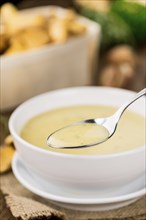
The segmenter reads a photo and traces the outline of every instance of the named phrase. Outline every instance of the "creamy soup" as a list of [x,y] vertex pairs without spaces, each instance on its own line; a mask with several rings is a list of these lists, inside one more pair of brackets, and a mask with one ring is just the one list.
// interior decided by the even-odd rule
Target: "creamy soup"
[[[55,109],[38,115],[27,122],[24,126],[21,132],[21,137],[28,142],[36,146],[52,151],[58,151],[63,153],[74,154],[107,154],[115,153],[129,150],[145,145],[145,118],[138,114],[127,110],[123,115],[119,123],[116,131],[114,135],[110,139],[105,142],[95,146],[87,148],[81,149],[54,149],[48,146],[46,142],[48,135],[57,130],[63,127],[76,122],[87,119],[105,117],[111,116],[117,109],[113,107],[109,106],[85,105],[83,106],[73,106]],[[80,135],[80,132],[77,133]]]

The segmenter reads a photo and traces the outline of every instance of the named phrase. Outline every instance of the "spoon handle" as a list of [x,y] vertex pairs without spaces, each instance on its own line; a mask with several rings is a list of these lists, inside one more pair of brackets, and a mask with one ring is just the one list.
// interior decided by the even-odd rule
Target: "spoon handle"
[[116,119],[117,123],[118,122],[125,110],[134,102],[138,99],[145,94],[146,94],[146,88],[144,88],[144,89],[137,93],[134,97],[134,98],[131,99],[131,100],[127,102],[119,108],[119,110],[111,117],[115,117],[113,118]]

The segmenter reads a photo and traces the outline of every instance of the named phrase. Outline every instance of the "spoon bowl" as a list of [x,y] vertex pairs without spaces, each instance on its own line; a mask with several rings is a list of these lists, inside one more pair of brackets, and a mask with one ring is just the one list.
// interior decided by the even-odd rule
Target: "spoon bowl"
[[[54,148],[62,149],[85,148],[91,146],[93,146],[107,140],[108,139],[110,134],[109,133],[108,129],[101,124],[99,119],[96,123],[96,119],[88,119],[86,120],[80,121],[70,125],[57,130],[50,135],[49,136],[47,140],[47,144],[51,147],[56,147]],[[64,135],[66,132],[67,134],[66,138],[64,138]],[[104,119],[100,119],[103,120],[104,122]],[[80,130],[80,135],[79,133]],[[69,146],[68,144],[69,142]],[[80,142],[80,146],[79,144]]]

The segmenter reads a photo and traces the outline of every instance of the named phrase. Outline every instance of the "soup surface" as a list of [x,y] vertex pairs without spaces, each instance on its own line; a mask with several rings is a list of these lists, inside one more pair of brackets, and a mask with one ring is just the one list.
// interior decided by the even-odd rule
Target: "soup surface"
[[[63,127],[76,122],[87,119],[105,117],[111,116],[117,109],[114,107],[108,106],[86,105],[83,106],[73,106],[55,109],[38,115],[27,122],[24,126],[21,132],[21,137],[28,142],[36,146],[53,151],[61,152],[63,153],[84,155],[89,154],[107,154],[120,152],[129,150],[145,145],[145,118],[138,114],[127,110],[123,115],[119,123],[116,131],[114,135],[110,139],[105,142],[95,146],[87,148],[77,149],[54,149],[46,145],[48,135],[57,130]],[[78,132],[80,136],[80,129],[82,133],[82,129],[81,127]]]

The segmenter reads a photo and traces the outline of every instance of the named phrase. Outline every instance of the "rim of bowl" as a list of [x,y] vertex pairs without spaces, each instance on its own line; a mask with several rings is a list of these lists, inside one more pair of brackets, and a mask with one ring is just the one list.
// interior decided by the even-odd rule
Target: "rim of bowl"
[[36,99],[42,96],[44,96],[48,94],[52,94],[61,91],[61,92],[66,91],[72,90],[93,89],[110,90],[114,90],[131,93],[132,94],[136,94],[136,92],[132,91],[126,89],[109,87],[97,86],[82,86],[78,87],[72,87],[60,89],[52,90],[54,91],[49,91],[33,97],[27,100],[18,106],[11,115],[8,123],[10,132],[14,138],[15,138],[27,146],[27,147],[32,149],[41,153],[57,156],[61,157],[76,158],[88,159],[95,158],[110,158],[117,157],[134,154],[136,153],[143,152],[144,149],[146,152],[146,146],[140,146],[134,149],[116,153],[108,154],[91,154],[87,155],[83,154],[82,155],[72,154],[65,154],[67,153],[53,151],[41,148],[26,141],[22,138],[20,136],[15,130],[13,126],[14,121],[17,116],[18,112],[27,104]]

